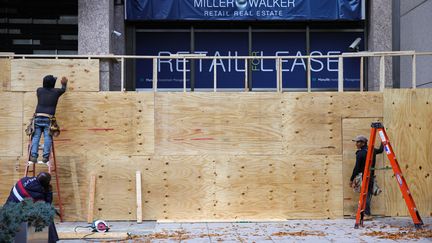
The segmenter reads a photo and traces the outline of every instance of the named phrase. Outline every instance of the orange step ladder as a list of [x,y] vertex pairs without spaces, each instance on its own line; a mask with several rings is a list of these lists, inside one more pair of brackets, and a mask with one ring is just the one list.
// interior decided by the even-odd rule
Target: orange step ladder
[[362,180],[362,184],[361,189],[356,217],[356,222],[354,228],[359,228],[359,226],[363,226],[363,220],[367,197],[370,180],[370,173],[374,148],[376,136],[377,131],[380,138],[394,173],[406,204],[415,226],[418,229],[422,227],[423,223],[411,193],[405,180],[403,176],[398,162],[384,127],[381,122],[375,122],[371,124],[371,131],[368,148],[365,167]]
[[[51,142],[52,140],[51,146],[51,150],[49,158],[49,161],[46,163],[39,161],[36,163],[31,162],[30,160],[31,152],[32,140],[32,136],[29,136],[28,151],[28,155],[26,163],[25,174],[26,178],[30,172],[34,178],[35,175],[36,177],[36,164],[48,166],[48,172],[50,175],[55,177],[56,185],[56,191],[58,203],[59,212],[58,214],[60,218],[60,221],[63,222],[63,210],[60,190],[59,177],[57,171],[56,159],[55,152],[54,141],[52,137]],[[43,144],[39,145],[38,149],[43,151]],[[32,168],[31,170],[29,169]]]

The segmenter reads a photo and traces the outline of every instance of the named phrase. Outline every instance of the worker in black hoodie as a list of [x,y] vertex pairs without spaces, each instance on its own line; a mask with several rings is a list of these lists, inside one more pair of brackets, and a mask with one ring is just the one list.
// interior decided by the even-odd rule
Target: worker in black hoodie
[[30,161],[37,163],[39,142],[43,131],[44,137],[43,157],[42,161],[46,164],[49,160],[50,150],[51,150],[52,138],[50,134],[50,130],[51,122],[55,114],[57,104],[59,98],[66,90],[68,80],[66,77],[62,77],[61,82],[62,86],[61,89],[55,88],[54,89],[57,78],[52,75],[48,75],[43,78],[43,87],[38,88],[37,91],[38,104],[37,105],[34,116],[34,132],[32,136],[32,141]]
[[[52,203],[53,199],[52,195],[51,176],[49,173],[44,172],[40,172],[36,177],[24,177],[19,180],[18,181],[11,190],[8,198],[5,205],[12,203],[21,203],[24,199],[29,198],[35,201],[43,201],[50,204]],[[51,243],[55,242],[59,240],[55,225],[53,221],[49,226],[49,238],[48,242]]]

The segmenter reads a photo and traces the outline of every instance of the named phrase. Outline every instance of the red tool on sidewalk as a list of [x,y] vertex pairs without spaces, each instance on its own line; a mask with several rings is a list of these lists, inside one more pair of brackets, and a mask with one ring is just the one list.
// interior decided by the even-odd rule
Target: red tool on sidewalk
[[410,214],[413,220],[415,227],[418,229],[422,227],[423,223],[418,211],[411,193],[405,180],[388,137],[386,133],[385,129],[382,123],[378,122],[374,122],[371,126],[371,131],[368,148],[365,167],[363,177],[356,218],[355,228],[359,228],[359,226],[363,226],[363,220],[366,203],[367,194],[370,181],[370,173],[375,142],[376,136],[377,131],[384,147],[384,150],[390,162],[398,184],[400,189],[402,193]]
[[[60,190],[59,177],[57,173],[56,157],[55,154],[54,141],[52,138],[51,150],[49,158],[49,161],[46,163],[39,161],[36,163],[31,162],[30,159],[31,154],[32,136],[29,136],[28,151],[28,155],[26,163],[25,176],[27,177],[30,171],[33,175],[33,177],[36,176],[36,164],[49,166],[48,167],[48,171],[51,175],[55,177],[56,185],[56,190],[53,194],[57,194],[58,205],[59,209],[59,216],[62,223],[63,221],[63,210],[61,197]],[[38,149],[43,151],[43,145],[40,145]],[[32,170],[30,170],[30,167],[32,167]]]

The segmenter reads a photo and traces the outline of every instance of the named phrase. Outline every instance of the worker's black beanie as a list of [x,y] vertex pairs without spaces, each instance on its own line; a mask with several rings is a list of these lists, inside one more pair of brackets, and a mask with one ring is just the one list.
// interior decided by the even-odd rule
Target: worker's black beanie
[[38,174],[37,179],[42,186],[43,187],[46,189],[48,189],[50,184],[51,179],[51,175],[50,174],[45,172],[42,172]]
[[48,75],[43,78],[43,87],[46,88],[54,88],[55,86],[56,80],[57,78],[52,75]]

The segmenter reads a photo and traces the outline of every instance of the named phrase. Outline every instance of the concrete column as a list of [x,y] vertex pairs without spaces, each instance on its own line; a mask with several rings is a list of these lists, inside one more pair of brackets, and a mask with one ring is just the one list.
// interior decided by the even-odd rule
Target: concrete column
[[[431,26],[432,18],[432,0],[413,0],[407,1],[401,0],[400,29],[400,50],[414,50],[418,52],[425,51],[432,51],[432,24]],[[417,69],[416,76],[417,74],[417,87],[422,88],[432,88],[432,69],[430,68],[432,65],[432,56],[419,56],[416,61]],[[400,62],[400,67],[401,87],[408,88],[412,88],[412,62],[411,57],[403,57]]]
[[[124,5],[119,1],[114,1],[120,4],[114,4],[114,30],[122,34],[120,36],[114,35],[112,37],[112,52],[117,55],[125,55],[125,34]],[[111,74],[110,90],[119,91],[121,86],[121,62],[117,62],[113,64],[113,70]]]
[[[368,51],[392,51],[392,0],[369,0],[369,22]],[[379,65],[380,61],[379,58],[369,58],[368,79],[368,90],[379,90]],[[386,58],[385,65],[386,73],[385,77],[386,83],[386,87],[392,87],[393,80],[392,79],[392,61],[390,57]]]
[[[113,0],[78,0],[78,54],[108,54],[112,53],[112,48],[111,48],[113,24],[114,8]],[[100,61],[100,90],[106,91],[110,90],[110,71],[112,68],[112,61],[108,60]]]

